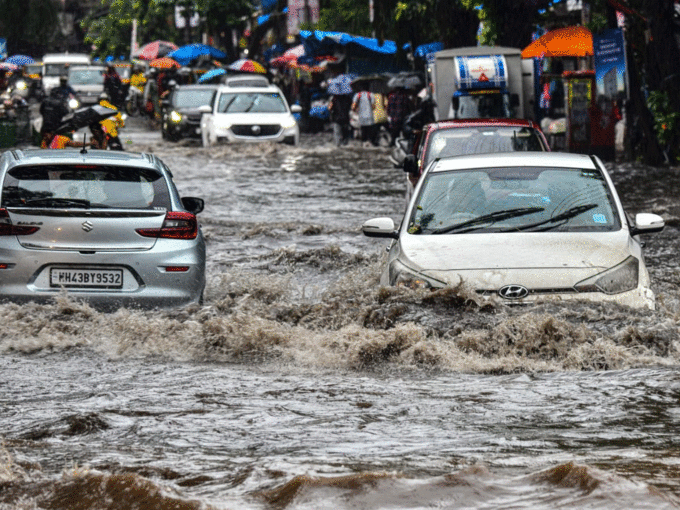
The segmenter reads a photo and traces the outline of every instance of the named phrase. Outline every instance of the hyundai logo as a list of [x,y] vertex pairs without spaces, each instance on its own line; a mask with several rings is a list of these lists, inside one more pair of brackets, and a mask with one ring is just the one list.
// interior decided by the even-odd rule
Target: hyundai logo
[[93,224],[89,221],[86,221],[82,223],[82,229],[86,232],[90,232],[93,228]]
[[517,285],[507,285],[499,289],[498,293],[502,298],[510,300],[514,300],[521,299],[525,297],[529,294],[529,290],[523,286]]
[[253,125],[251,128],[252,133],[255,135],[259,135],[261,131],[261,127],[258,125]]

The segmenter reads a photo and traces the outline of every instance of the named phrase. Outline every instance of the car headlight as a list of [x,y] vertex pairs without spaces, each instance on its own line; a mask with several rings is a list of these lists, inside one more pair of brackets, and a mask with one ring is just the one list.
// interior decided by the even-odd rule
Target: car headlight
[[15,88],[18,90],[26,90],[28,87],[28,85],[26,81],[22,80],[18,80],[15,85]]
[[601,292],[607,294],[616,294],[632,290],[638,286],[639,270],[639,261],[634,257],[630,256],[620,264],[597,275],[582,281],[575,285],[576,290],[580,292]]
[[390,267],[390,281],[397,287],[407,287],[414,290],[419,289],[430,289],[441,288],[445,286],[445,283],[424,276],[406,266],[400,262],[394,261]]
[[296,120],[292,117],[289,117],[281,123],[281,128],[286,129],[293,128],[297,124]]
[[170,121],[174,123],[180,123],[182,120],[182,116],[179,112],[175,111],[172,111],[170,114]]
[[68,102],[68,106],[72,109],[74,110],[77,109],[80,105],[80,104],[78,100],[74,98],[70,98]]

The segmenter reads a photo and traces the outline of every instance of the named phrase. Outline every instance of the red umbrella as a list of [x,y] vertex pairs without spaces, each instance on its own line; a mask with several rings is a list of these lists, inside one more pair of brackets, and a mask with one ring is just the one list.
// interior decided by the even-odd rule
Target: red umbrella
[[162,57],[175,50],[179,47],[172,42],[156,40],[141,47],[135,56],[140,59],[147,60],[153,60]]

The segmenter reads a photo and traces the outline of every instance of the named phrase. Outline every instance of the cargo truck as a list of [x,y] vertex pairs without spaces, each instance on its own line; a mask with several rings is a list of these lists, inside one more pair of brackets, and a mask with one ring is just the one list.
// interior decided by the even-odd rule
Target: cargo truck
[[479,46],[441,50],[430,56],[427,68],[429,82],[431,83],[433,98],[436,104],[434,114],[437,120],[453,118],[513,118],[534,119],[534,96],[533,59],[525,60],[521,59],[521,50],[516,48]]

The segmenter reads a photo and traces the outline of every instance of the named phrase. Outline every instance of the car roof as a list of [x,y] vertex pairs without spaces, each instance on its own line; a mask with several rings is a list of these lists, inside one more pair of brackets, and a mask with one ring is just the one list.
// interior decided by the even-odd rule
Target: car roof
[[129,166],[153,168],[162,168],[160,161],[155,155],[125,151],[88,150],[83,154],[80,149],[64,149],[60,150],[38,149],[28,149],[24,150],[11,150],[3,154],[3,159],[10,158],[10,166],[27,165],[60,164],[84,164]]
[[432,123],[427,125],[427,131],[430,132],[441,129],[447,129],[459,127],[485,127],[489,126],[500,127],[531,127],[537,129],[541,129],[534,121],[526,119],[509,119],[487,118],[475,118],[473,119],[446,119]]
[[281,94],[283,94],[281,90],[278,86],[274,85],[262,86],[233,86],[221,84],[218,91],[221,93],[247,93],[251,92],[264,93],[270,92],[269,93],[275,92]]
[[485,168],[512,167],[542,167],[596,169],[597,168],[591,156],[580,154],[553,152],[506,152],[504,153],[495,153],[455,156],[438,159],[430,171],[435,172],[454,170]]

